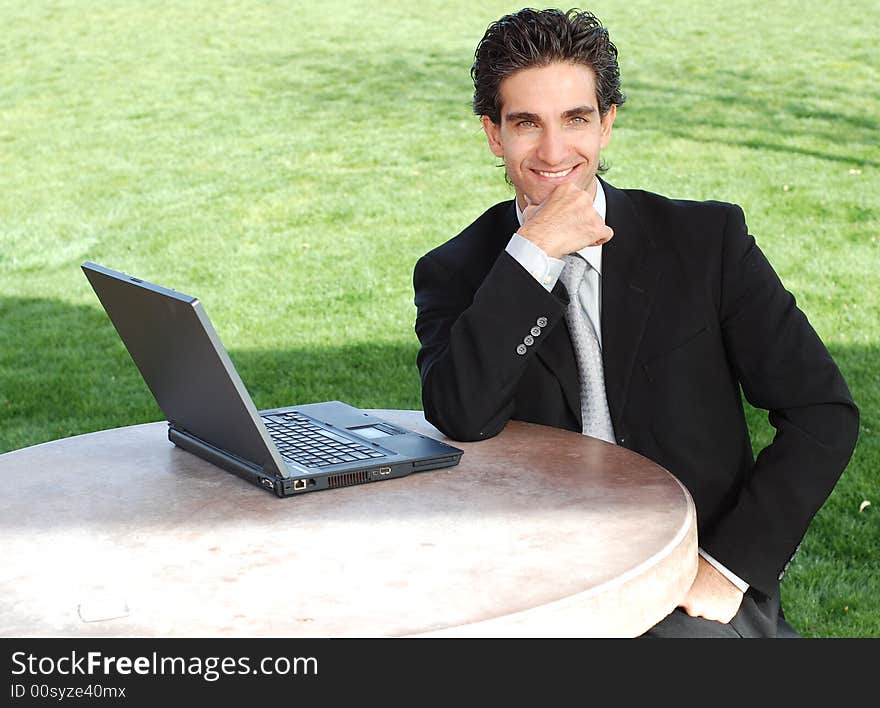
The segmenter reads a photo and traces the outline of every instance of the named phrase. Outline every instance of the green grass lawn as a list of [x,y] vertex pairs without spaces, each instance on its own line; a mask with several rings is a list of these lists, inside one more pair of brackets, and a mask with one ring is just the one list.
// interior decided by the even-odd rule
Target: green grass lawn
[[[200,297],[259,407],[338,398],[363,407],[420,408],[411,271],[417,256],[456,233],[491,204],[511,196],[470,111],[472,53],[488,22],[522,6],[495,2],[206,2],[101,3],[68,1],[0,2],[0,452],[60,437],[162,418],[78,267],[86,258]],[[880,220],[880,78],[876,34],[880,13],[874,0],[761,3],[734,1],[707,3],[602,0],[591,7],[608,26],[620,51],[623,86],[628,96],[606,156],[613,185],[654,190],[675,197],[733,200],[744,207],[751,230],[839,363],[863,414],[860,440],[851,465],[814,523],[782,586],[789,620],[806,636],[880,636],[880,388],[877,383],[880,324],[878,224]],[[773,433],[760,411],[749,412],[757,447]]]

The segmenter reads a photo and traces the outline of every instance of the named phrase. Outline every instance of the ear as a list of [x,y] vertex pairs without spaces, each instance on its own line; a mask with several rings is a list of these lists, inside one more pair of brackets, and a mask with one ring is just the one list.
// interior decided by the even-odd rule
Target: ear
[[482,126],[486,134],[489,147],[492,152],[496,157],[503,158],[504,154],[503,143],[501,137],[501,130],[500,126],[493,122],[489,116],[483,115],[481,119]]
[[611,104],[607,112],[601,118],[601,130],[600,141],[601,148],[605,148],[610,140],[613,124],[616,117],[617,108],[617,104]]

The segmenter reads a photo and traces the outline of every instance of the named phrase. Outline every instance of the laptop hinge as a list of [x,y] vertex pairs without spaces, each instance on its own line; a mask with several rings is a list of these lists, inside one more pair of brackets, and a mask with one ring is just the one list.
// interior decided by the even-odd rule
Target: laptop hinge
[[274,491],[279,497],[285,496],[278,477],[265,471],[253,463],[246,461],[218,448],[190,434],[175,428],[169,422],[168,433],[168,439],[177,446],[250,482],[258,485],[270,491]]

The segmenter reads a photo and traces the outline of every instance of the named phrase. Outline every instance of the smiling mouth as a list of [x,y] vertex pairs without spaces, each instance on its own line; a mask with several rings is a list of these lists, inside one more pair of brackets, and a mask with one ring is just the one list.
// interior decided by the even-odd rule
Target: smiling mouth
[[561,179],[569,175],[576,167],[572,167],[567,169],[559,171],[549,171],[533,170],[534,172],[542,177],[549,179]]

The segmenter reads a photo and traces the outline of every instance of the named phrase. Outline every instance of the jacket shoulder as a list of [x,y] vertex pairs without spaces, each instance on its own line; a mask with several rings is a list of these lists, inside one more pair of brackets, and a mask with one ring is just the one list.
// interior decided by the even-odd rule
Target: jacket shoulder
[[642,190],[632,189],[623,189],[619,190],[640,212],[647,213],[657,217],[683,221],[726,220],[731,212],[743,213],[741,209],[737,204],[715,200],[700,200],[677,199]]
[[618,205],[631,214],[626,223],[637,224],[639,230],[654,247],[675,252],[686,261],[691,262],[706,258],[714,261],[728,245],[731,235],[736,243],[748,233],[744,213],[738,205],[722,201],[712,200],[700,201],[684,199],[676,199],[646,191],[628,189],[619,191]]

